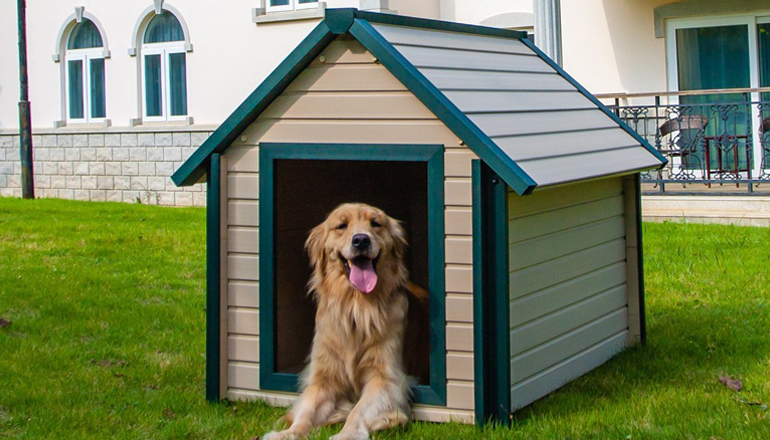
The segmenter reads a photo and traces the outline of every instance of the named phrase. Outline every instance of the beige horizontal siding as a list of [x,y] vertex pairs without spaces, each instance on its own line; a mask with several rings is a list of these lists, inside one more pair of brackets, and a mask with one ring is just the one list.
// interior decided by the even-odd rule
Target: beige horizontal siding
[[228,387],[233,388],[237,388],[249,390],[259,390],[259,364],[256,363],[235,361],[231,360],[228,366]]
[[578,353],[611,336],[626,331],[628,326],[627,309],[623,307],[602,318],[590,322],[581,327],[519,355],[513,357],[511,361],[511,383],[517,383],[545,369],[558,363],[564,359]]
[[[276,99],[262,114],[261,119],[332,119],[363,120],[361,119],[378,120],[400,119],[418,120],[422,119],[427,120],[436,118],[426,107],[413,105],[415,98],[410,92],[362,92],[355,94],[337,92],[317,93],[285,94]],[[394,112],[395,107],[401,111]]]
[[231,399],[259,399],[278,405],[288,405],[293,398],[292,394],[259,391],[259,162],[259,144],[274,142],[292,143],[437,144],[445,146],[446,201],[445,220],[447,258],[446,285],[451,294],[446,302],[447,377],[447,408],[415,405],[414,415],[418,420],[473,422],[473,381],[472,268],[471,161],[475,156],[391,74],[356,42],[340,38],[329,46],[241,136],[225,154],[228,158],[228,253],[226,261],[228,280],[228,395]]
[[434,120],[384,120],[380,121],[364,120],[270,120],[258,119],[240,136],[246,140],[236,142],[254,146],[259,142],[322,143],[380,143],[384,144],[403,143],[423,143],[442,144],[450,148],[459,148],[459,140],[440,121]]
[[473,295],[469,294],[448,294],[446,297],[446,321],[465,323],[473,323]]
[[453,380],[474,381],[474,357],[473,353],[466,353],[454,352],[447,355],[447,379]]
[[230,253],[227,258],[227,267],[228,271],[227,275],[230,280],[234,280],[259,281],[259,256],[256,254],[236,254]]
[[257,254],[259,251],[259,229],[255,227],[243,227],[231,226],[228,230],[227,240],[228,238],[228,251],[232,252]]
[[625,260],[625,244],[623,239],[619,239],[562,257],[547,262],[547,263],[512,272],[510,283],[514,285],[512,299],[520,297],[536,291],[588,273]]
[[623,188],[619,178],[551,189],[522,198],[514,194],[509,195],[510,320],[510,373],[512,389],[512,407],[516,409],[541,397],[605,361],[617,351],[615,342],[618,338],[627,336],[629,323],[627,302],[625,225]]
[[459,236],[448,236],[445,241],[445,254],[446,262],[449,263],[465,264],[470,265],[473,263],[473,245],[471,237]]
[[626,306],[626,285],[620,285],[590,297],[583,301],[543,317],[537,319],[524,326],[516,327],[511,331],[510,338],[511,343],[510,352],[511,356],[515,356],[547,341],[589,322],[596,320],[604,315]]
[[513,219],[555,210],[571,206],[581,205],[591,202],[609,198],[623,193],[623,186],[620,179],[605,179],[578,183],[561,188],[549,188],[535,191],[536,197],[528,197],[524,198],[516,196],[513,192],[509,192],[509,218]]
[[257,200],[259,192],[259,179],[258,174],[252,173],[241,173],[229,172],[227,180],[229,195],[230,199],[248,199]]
[[447,292],[460,293],[473,293],[473,270],[472,266],[464,265],[451,265],[446,267],[445,274],[445,287]]
[[256,336],[232,334],[228,338],[227,351],[228,349],[228,359],[232,361],[240,361],[258,363],[259,361],[259,337]]
[[[374,56],[363,48],[357,41],[343,37],[331,42],[324,50],[322,54],[315,58],[312,66],[327,64],[365,64],[374,65]],[[321,61],[323,57],[324,61]]]
[[357,65],[317,64],[305,70],[286,90],[286,92],[348,92],[352,90],[361,91],[407,91],[406,87],[391,74],[380,66],[371,64]]
[[230,172],[259,173],[259,150],[255,148],[251,148],[243,146],[235,146],[227,149],[227,171]]
[[509,238],[512,244],[574,228],[591,223],[622,215],[623,211],[623,198],[621,194],[612,197],[572,207],[568,207],[548,212],[535,216],[522,217],[509,222]]
[[625,236],[625,224],[623,215],[619,215],[606,219],[516,243],[516,252],[510,255],[510,270],[518,270],[535,265],[585,249],[593,247]]
[[246,308],[228,307],[228,330],[230,334],[250,335],[255,336],[259,335],[259,311],[255,309]]
[[461,205],[470,206],[472,199],[472,183],[470,178],[446,178],[444,191],[445,201],[446,205]]
[[472,160],[478,158],[474,153],[469,150],[460,150],[458,151],[448,151],[445,155],[445,175],[448,177],[471,177],[471,166]]
[[445,233],[451,235],[459,235],[468,236],[472,235],[472,209],[469,207],[456,207],[447,207],[445,211]]
[[451,408],[470,410],[474,410],[474,387],[472,382],[464,381],[459,381],[449,380],[447,384],[447,406]]
[[447,326],[446,342],[447,350],[459,352],[473,352],[473,324],[448,323]]
[[527,405],[544,396],[568,382],[582,376],[605,362],[626,347],[627,332],[622,332],[607,339],[584,351],[564,360],[560,363],[528,379],[514,385],[511,390],[511,409],[514,411]]
[[510,317],[512,328],[521,325],[562,308],[583,300],[604,291],[623,284],[626,278],[626,264],[622,261],[588,273],[525,296],[519,297],[511,301],[510,308]]
[[250,226],[259,227],[259,202],[255,200],[254,201],[242,200],[232,200],[232,197],[228,203],[228,221],[230,226]]
[[246,308],[259,308],[259,286],[258,282],[243,281],[237,280],[239,281],[229,281],[228,286],[228,305],[231,306]]

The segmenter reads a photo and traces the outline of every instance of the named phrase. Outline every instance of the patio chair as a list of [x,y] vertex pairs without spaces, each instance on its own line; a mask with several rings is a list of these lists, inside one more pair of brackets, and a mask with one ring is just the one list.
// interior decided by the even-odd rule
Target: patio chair
[[[708,124],[708,117],[701,115],[684,115],[665,121],[659,128],[660,138],[669,137],[668,141],[663,143],[661,150],[663,154],[671,159],[671,178],[676,179],[689,180],[695,177],[692,167],[702,160],[698,155],[698,148],[705,140],[705,129]],[[678,171],[674,171],[678,165]],[[676,158],[680,159],[677,164]]]

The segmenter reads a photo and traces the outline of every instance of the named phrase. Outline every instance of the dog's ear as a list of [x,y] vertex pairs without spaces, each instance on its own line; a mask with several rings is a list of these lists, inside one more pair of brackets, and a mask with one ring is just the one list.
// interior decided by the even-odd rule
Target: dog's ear
[[322,264],[325,254],[324,249],[326,240],[327,232],[325,224],[323,223],[310,230],[311,231],[305,244],[305,248],[309,255],[311,266],[318,269]]
[[389,217],[388,225],[390,233],[394,240],[394,247],[393,251],[395,256],[400,259],[404,257],[406,252],[407,242],[406,233],[399,220]]

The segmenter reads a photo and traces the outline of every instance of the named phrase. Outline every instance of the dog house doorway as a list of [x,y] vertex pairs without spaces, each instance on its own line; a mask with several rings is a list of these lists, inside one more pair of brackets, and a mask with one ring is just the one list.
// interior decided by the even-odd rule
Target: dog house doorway
[[294,391],[310,350],[314,331],[315,304],[306,287],[311,271],[304,243],[310,230],[325,219],[327,214],[342,203],[361,202],[380,208],[390,216],[403,222],[409,241],[406,263],[415,284],[430,291],[426,304],[411,297],[404,352],[404,361],[407,372],[416,382],[415,401],[428,404],[445,404],[445,376],[444,314],[443,145],[346,145],[260,144],[260,360],[260,384],[264,390]]

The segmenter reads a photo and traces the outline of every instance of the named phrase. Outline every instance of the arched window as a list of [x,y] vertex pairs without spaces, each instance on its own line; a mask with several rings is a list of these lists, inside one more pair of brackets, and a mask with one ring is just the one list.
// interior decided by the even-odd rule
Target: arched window
[[143,44],[141,49],[143,86],[144,118],[149,121],[183,120],[187,114],[186,57],[185,49],[184,32],[178,19],[169,11],[163,10],[160,14],[156,14],[148,23],[142,39]]
[[75,25],[69,35],[65,57],[66,63],[66,80],[67,114],[68,120],[75,122],[95,122],[106,118],[105,77],[105,63],[102,37],[96,25],[90,20],[84,18]]

